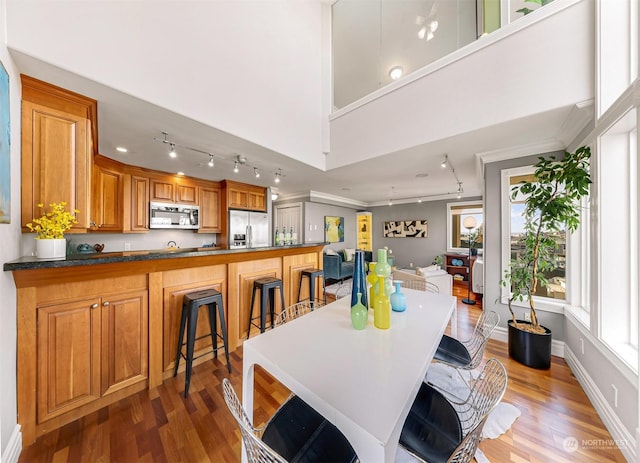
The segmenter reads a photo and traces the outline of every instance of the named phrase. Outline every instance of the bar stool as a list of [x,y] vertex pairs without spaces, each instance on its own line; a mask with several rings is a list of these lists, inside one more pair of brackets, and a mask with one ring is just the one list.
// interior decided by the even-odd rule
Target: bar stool
[[[265,330],[266,324],[267,302],[268,297],[271,324],[272,329],[274,325],[275,305],[275,290],[279,288],[281,299],[281,303],[283,310],[285,307],[282,280],[274,277],[265,277],[254,280],[251,301],[251,309],[248,328],[247,339],[249,339],[251,327],[252,325],[260,328],[262,334]],[[260,290],[260,325],[253,323],[253,313],[256,290]]]
[[312,304],[315,296],[315,283],[316,278],[320,278],[322,283],[324,302],[325,305],[326,303],[325,282],[324,277],[324,273],[322,269],[317,269],[314,268],[310,269],[303,269],[300,276],[298,292],[298,302],[300,302],[300,296],[303,278],[306,277],[309,279],[309,299]]
[[[179,337],[174,372],[174,378],[177,374],[181,356],[186,360],[186,376],[184,397],[186,398],[188,395],[192,370],[192,363],[194,359],[194,349],[195,341],[211,336],[212,342],[212,350],[195,357],[195,359],[213,352],[216,359],[218,354],[218,338],[222,339],[224,349],[229,373],[231,373],[231,368],[228,350],[227,328],[225,323],[224,308],[222,294],[218,291],[210,289],[192,292],[184,295],[181,317]],[[196,338],[196,331],[199,308],[204,305],[208,305],[208,309],[210,325],[210,333]],[[221,327],[222,335],[218,334],[217,329],[217,320],[214,306],[217,306]],[[187,328],[187,341],[183,344],[185,327]],[[185,357],[182,347],[186,344],[187,348],[187,352]]]

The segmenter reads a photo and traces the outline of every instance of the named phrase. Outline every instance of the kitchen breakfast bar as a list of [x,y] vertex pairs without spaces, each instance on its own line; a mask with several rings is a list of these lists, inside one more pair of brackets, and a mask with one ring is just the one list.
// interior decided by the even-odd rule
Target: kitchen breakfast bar
[[[227,323],[230,353],[246,340],[253,280],[265,277],[282,278],[286,306],[296,302],[301,270],[322,267],[323,243],[252,249],[217,250],[208,248],[104,253],[72,255],[62,260],[43,260],[28,256],[4,264],[4,271],[12,271],[17,291],[17,366],[18,416],[24,445],[28,445],[43,434],[139,391],[156,387],[173,374],[183,295],[192,291],[214,289],[222,293]],[[209,332],[207,316],[198,319],[197,337]],[[210,337],[196,342],[195,353],[211,350]],[[197,360],[201,362],[213,357],[210,353]],[[303,285],[303,298],[308,296]]]

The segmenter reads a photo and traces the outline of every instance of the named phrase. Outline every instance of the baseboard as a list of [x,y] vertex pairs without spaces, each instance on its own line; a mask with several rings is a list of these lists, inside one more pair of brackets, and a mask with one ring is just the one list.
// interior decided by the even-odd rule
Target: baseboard
[[22,449],[22,441],[21,428],[18,423],[14,428],[13,432],[7,446],[2,452],[0,460],[4,463],[17,463]]
[[[565,354],[565,342],[552,339],[551,352],[552,355],[557,357],[564,358]],[[496,327],[492,333],[491,338],[508,344],[508,329],[505,327]]]
[[575,354],[567,347],[565,350],[565,359],[570,368],[593,405],[598,414],[611,434],[613,440],[618,446],[620,450],[628,461],[633,462],[637,461],[637,444],[638,442],[622,423],[586,370],[578,360]]

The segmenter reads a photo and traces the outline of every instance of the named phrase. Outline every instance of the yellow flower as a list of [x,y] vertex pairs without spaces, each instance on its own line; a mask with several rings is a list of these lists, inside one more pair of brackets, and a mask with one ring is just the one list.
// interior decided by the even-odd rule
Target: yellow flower
[[[74,210],[73,213],[65,211],[66,203],[65,201],[58,203],[53,203],[49,205],[50,211],[43,214],[41,218],[35,219],[26,225],[31,231],[37,234],[37,239],[60,239],[64,238],[64,233],[71,228],[73,224],[77,224],[76,214],[80,212],[79,210]],[[44,204],[38,204],[38,208],[44,208]]]

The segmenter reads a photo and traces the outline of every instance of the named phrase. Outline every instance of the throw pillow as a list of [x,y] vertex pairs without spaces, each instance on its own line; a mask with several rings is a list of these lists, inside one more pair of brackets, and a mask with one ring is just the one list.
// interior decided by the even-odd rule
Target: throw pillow
[[344,249],[345,257],[344,261],[353,261],[355,256],[355,248],[346,248]]
[[326,249],[325,254],[328,255],[338,255],[336,251],[332,249],[328,248],[330,249]]
[[426,276],[426,274],[438,270],[438,266],[436,265],[431,265],[431,266],[419,268],[421,267],[416,267],[416,274],[420,276]]

